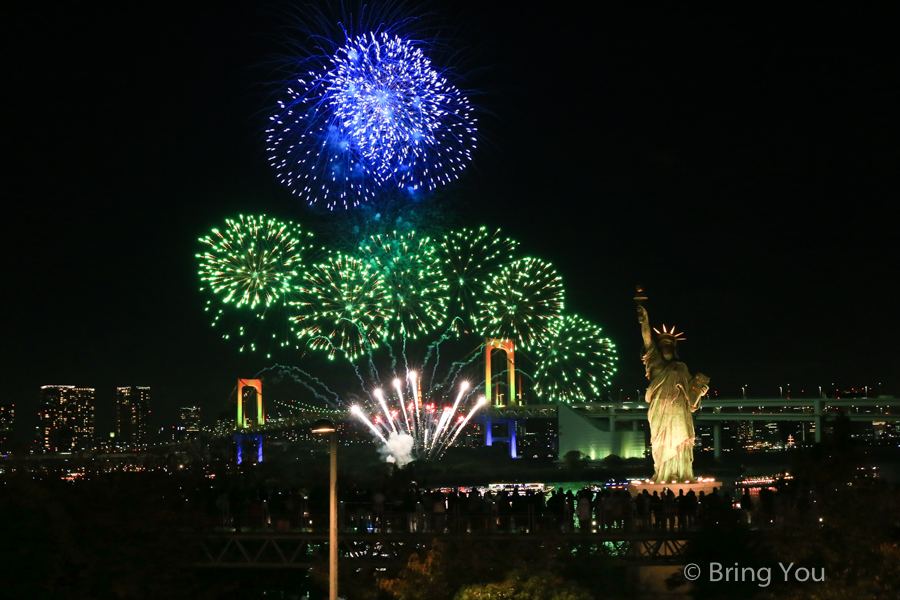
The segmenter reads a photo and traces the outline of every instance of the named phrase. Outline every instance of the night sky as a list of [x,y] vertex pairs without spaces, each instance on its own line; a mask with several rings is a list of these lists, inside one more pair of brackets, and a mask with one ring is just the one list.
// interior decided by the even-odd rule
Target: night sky
[[[777,397],[779,385],[800,389],[872,386],[886,395],[900,392],[897,333],[896,86],[895,18],[872,7],[846,6],[840,12],[732,5],[711,12],[670,5],[586,10],[550,2],[534,9],[513,2],[469,2],[448,4],[442,18],[456,28],[467,61],[459,87],[473,89],[483,137],[471,168],[447,191],[459,198],[464,224],[500,227],[529,254],[553,261],[564,278],[567,308],[599,323],[619,347],[619,371],[612,387],[629,397],[645,382],[639,356],[641,341],[632,298],[636,282],[648,287],[651,323],[674,323],[688,337],[678,351],[691,370],[707,373],[719,395],[738,398],[745,383],[750,396]],[[208,422],[224,405],[235,382],[274,362],[239,353],[210,328],[197,287],[197,238],[239,213],[264,213],[305,223],[307,207],[278,184],[266,160],[264,135],[271,98],[264,65],[279,49],[279,6],[199,1],[188,3],[32,3],[9,18],[12,81],[7,81],[5,245],[3,366],[9,381],[1,399],[32,410],[41,384],[96,386],[102,427],[110,427],[115,385],[151,385],[157,422],[173,422],[177,406],[199,403]],[[318,362],[286,355],[277,359],[315,372]]]

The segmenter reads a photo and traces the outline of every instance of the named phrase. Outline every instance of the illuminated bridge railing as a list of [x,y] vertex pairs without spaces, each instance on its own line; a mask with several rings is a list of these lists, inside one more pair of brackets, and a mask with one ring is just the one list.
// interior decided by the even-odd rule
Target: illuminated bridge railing
[[[701,410],[694,416],[705,415],[707,420],[724,420],[728,417],[755,419],[754,413],[780,415],[783,420],[795,420],[820,416],[832,416],[841,410],[853,420],[866,420],[889,411],[895,413],[900,412],[900,400],[892,397],[839,399],[819,398],[771,398],[719,399],[706,397],[702,399]],[[649,405],[641,401],[590,403],[568,405],[585,416],[602,418],[614,417],[618,420],[646,420]],[[556,405],[530,405],[489,408],[485,413],[498,418],[557,418]]]
[[[400,568],[406,565],[411,553],[426,550],[437,537],[445,540],[490,547],[502,552],[511,552],[530,544],[551,544],[582,556],[590,556],[599,560],[621,560],[645,563],[671,563],[683,560],[687,544],[694,536],[694,532],[644,532],[610,531],[593,534],[566,533],[549,530],[526,535],[510,533],[447,533],[440,535],[433,532],[413,533],[340,533],[338,539],[340,560],[355,567]],[[233,532],[203,535],[198,542],[195,566],[203,568],[307,568],[326,565],[328,560],[328,533]]]
[[[487,545],[503,552],[513,552],[530,544],[550,544],[600,560],[622,560],[643,563],[675,563],[683,560],[687,543],[696,535],[697,526],[707,510],[714,516],[725,510],[737,510],[723,505],[684,512],[663,509],[640,512],[594,510],[588,518],[579,519],[569,511],[559,514],[532,509],[508,514],[483,514],[452,510],[444,514],[422,511],[377,510],[369,503],[342,503],[338,523],[339,556],[357,566],[395,569],[405,565],[411,553],[427,549],[436,537],[452,543]],[[206,531],[199,536],[195,566],[205,568],[307,568],[328,563],[328,513],[300,510],[291,513],[217,514],[208,516]],[[753,516],[755,528],[779,527],[778,520]]]
[[[771,398],[725,399],[704,398],[699,412],[694,415],[702,420],[749,420],[762,419],[752,413],[777,415],[776,420],[801,420],[832,416],[842,410],[853,420],[866,421],[887,409],[894,413],[900,412],[900,399],[892,398],[863,398],[841,399],[815,398]],[[618,420],[646,420],[648,405],[641,401],[586,403],[569,405],[586,416],[600,418],[612,417]],[[305,427],[322,418],[335,418],[335,411],[300,411],[296,414],[285,418],[269,419],[265,425],[253,425],[245,430],[250,433]],[[530,405],[499,407],[490,407],[483,413],[493,418],[557,418],[557,407],[551,403]],[[895,420],[898,414],[886,415],[889,420]]]

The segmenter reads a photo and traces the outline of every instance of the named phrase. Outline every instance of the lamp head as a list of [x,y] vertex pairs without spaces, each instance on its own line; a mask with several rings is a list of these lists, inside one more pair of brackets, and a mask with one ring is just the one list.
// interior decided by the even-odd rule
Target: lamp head
[[316,433],[322,434],[326,433],[332,433],[336,431],[334,423],[327,419],[320,419],[313,424],[311,432]]

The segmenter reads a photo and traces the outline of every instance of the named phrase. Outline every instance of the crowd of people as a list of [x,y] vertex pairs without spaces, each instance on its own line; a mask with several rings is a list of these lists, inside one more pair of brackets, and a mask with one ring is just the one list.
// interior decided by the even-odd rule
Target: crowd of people
[[[455,488],[430,490],[411,488],[402,494],[387,494],[380,490],[346,489],[339,500],[339,527],[343,532],[424,533],[474,533],[485,532],[528,533],[536,532],[587,533],[633,531],[685,531],[694,529],[702,518],[715,518],[728,510],[752,526],[773,526],[797,500],[770,488],[746,490],[737,495],[714,488],[710,494],[667,490],[663,493],[643,491],[633,496],[625,487],[566,489],[523,488],[514,486],[508,489]],[[235,500],[224,494],[215,501],[216,525],[231,530],[319,531],[327,527],[327,505],[319,498],[311,498],[302,490]]]

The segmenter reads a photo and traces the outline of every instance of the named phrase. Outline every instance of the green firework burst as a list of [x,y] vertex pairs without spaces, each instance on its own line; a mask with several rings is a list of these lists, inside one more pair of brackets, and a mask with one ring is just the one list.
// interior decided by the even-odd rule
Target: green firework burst
[[362,246],[360,252],[363,262],[384,278],[390,308],[393,316],[388,326],[389,336],[400,335],[414,339],[435,330],[445,320],[447,313],[447,288],[435,250],[429,238],[416,236],[415,232],[393,234],[371,236],[369,243]]
[[376,348],[393,313],[386,284],[380,273],[358,259],[338,254],[312,267],[305,272],[300,285],[300,299],[293,304],[298,310],[294,320],[300,336],[310,335],[309,346],[328,351],[330,359],[339,350],[346,354],[351,361],[371,348]]
[[502,268],[499,274],[492,279],[485,288],[485,300],[479,308],[480,327],[487,336],[513,339],[525,349],[540,343],[548,336],[550,326],[562,313],[564,301],[564,292],[561,279],[550,263],[534,258],[521,258]]
[[477,319],[480,302],[484,300],[486,288],[492,277],[498,274],[503,265],[512,261],[511,255],[517,244],[513,240],[503,237],[498,229],[492,232],[483,226],[477,230],[463,229],[446,234],[435,249],[442,268],[447,285],[447,294],[450,301],[450,316],[462,318],[462,323],[454,323],[454,328],[458,331],[471,328]]
[[213,326],[221,328],[224,339],[236,338],[244,349],[254,350],[297,344],[290,330],[289,303],[293,296],[300,266],[310,251],[311,234],[302,230],[298,224],[260,216],[241,216],[237,219],[227,219],[223,230],[213,229],[211,234],[198,240],[207,248],[198,254],[201,291],[209,294],[205,310],[213,315]]
[[550,327],[548,337],[539,348],[534,387],[536,395],[543,400],[573,403],[600,398],[603,388],[608,386],[610,378],[615,372],[616,353],[614,344],[602,334],[601,328],[576,315],[569,315],[555,321]]

